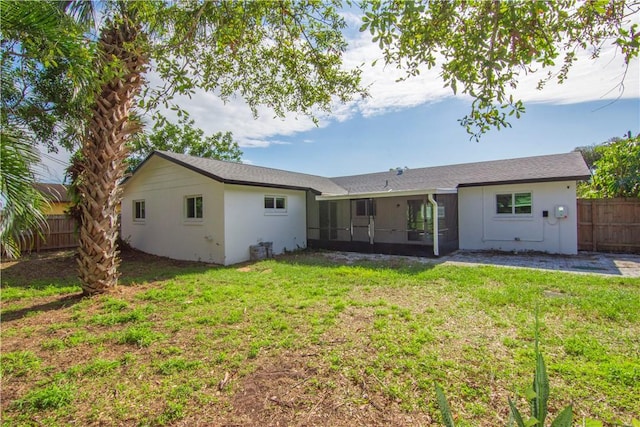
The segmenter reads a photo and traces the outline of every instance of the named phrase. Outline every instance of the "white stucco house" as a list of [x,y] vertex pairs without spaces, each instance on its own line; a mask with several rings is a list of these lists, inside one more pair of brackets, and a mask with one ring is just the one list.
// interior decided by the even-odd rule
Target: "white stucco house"
[[264,242],[272,242],[274,254],[310,247],[368,252],[436,256],[458,249],[518,251],[537,251],[566,254],[577,254],[576,182],[589,178],[589,171],[580,153],[573,153],[395,171],[331,178],[165,152],[155,151],[125,180],[121,214],[121,235],[133,247],[148,253],[184,260],[196,260],[227,265],[249,260],[251,246]]

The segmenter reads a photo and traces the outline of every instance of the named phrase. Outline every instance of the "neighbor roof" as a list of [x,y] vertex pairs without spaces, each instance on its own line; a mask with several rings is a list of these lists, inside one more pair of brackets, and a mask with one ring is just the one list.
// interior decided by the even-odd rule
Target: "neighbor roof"
[[[222,161],[163,151],[154,151],[145,161],[154,155],[170,161],[223,183],[245,185],[304,190],[309,190],[319,194],[337,195],[346,194],[345,190],[334,183],[329,179],[324,177],[244,164],[235,162]],[[141,163],[136,170],[142,166]]]
[[413,169],[395,170],[385,172],[332,178],[333,182],[345,189],[349,195],[360,195],[370,193],[412,191],[424,189],[434,190],[439,189],[454,189],[458,187],[489,185],[567,180],[583,180],[589,178],[590,173],[579,151],[570,153],[511,159]]
[[68,194],[67,187],[61,184],[41,183],[32,184],[36,190],[43,194],[45,198],[51,202],[59,202],[61,203],[70,201]]
[[163,151],[154,151],[136,170],[136,171],[154,155],[170,161],[223,183],[304,190],[310,190],[323,196],[342,198],[346,196],[361,197],[383,193],[388,194],[417,191],[454,192],[460,187],[539,182],[585,180],[591,176],[580,152],[452,165],[412,169],[394,170],[386,172],[329,178],[239,163],[222,161]]

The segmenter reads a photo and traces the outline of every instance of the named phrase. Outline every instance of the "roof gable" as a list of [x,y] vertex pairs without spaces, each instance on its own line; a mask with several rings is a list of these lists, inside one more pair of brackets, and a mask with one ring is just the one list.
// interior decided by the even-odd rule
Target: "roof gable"
[[330,179],[318,176],[238,163],[198,157],[164,151],[154,151],[133,171],[134,175],[151,157],[156,156],[182,166],[197,173],[201,174],[222,183],[299,190],[308,190],[320,194],[346,194],[345,190],[331,181]]

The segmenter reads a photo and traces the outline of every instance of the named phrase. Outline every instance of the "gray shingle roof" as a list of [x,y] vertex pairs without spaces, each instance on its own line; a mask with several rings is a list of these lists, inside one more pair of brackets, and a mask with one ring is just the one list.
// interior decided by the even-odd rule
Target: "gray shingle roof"
[[331,195],[338,195],[347,194],[344,189],[332,182],[329,178],[257,166],[198,157],[164,151],[155,151],[153,154],[182,165],[190,169],[203,174],[224,183],[294,189],[310,190],[319,193]]
[[538,182],[562,180],[578,180],[587,179],[590,173],[580,153],[575,151],[570,153],[472,163],[404,170],[399,174],[395,171],[331,178],[334,182],[347,190],[349,194],[357,194],[393,191],[406,191],[428,189],[451,189],[464,186],[486,185],[506,183],[529,182]]
[[566,180],[581,180],[589,178],[590,172],[579,152],[512,159],[403,170],[401,174],[395,171],[330,178],[238,163],[221,161],[162,151],[155,151],[149,158],[156,155],[221,182],[233,184],[308,190],[327,196],[364,195],[372,193],[448,189],[456,189],[457,187]]

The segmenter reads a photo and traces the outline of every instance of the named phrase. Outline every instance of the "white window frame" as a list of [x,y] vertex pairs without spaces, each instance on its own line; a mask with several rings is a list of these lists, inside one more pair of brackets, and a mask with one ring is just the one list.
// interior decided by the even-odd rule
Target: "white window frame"
[[[133,211],[132,214],[133,222],[138,223],[144,223],[146,219],[146,204],[145,199],[140,199],[136,200],[132,200],[132,207]],[[141,211],[142,215],[143,216],[138,216],[138,215]],[[140,205],[142,208],[140,211],[138,208]]]
[[[494,196],[494,213],[496,217],[503,218],[529,218],[533,217],[533,191],[514,191],[496,192]],[[530,212],[524,213],[516,212],[516,205],[515,201],[516,195],[524,195],[528,194],[531,200],[530,208]],[[511,196],[511,212],[508,213],[504,212],[505,213],[498,212],[498,197],[501,196],[507,196],[507,195]]]
[[[288,211],[288,203],[287,196],[281,195],[268,194],[264,196],[263,201],[264,215],[287,215]],[[277,207],[279,201],[282,201],[284,206],[282,207]],[[271,207],[267,207],[268,201],[271,201]]]
[[[184,212],[183,213],[184,221],[190,223],[199,223],[203,221],[204,217],[204,197],[200,194],[196,194],[194,195],[190,195],[184,196],[183,207]],[[194,199],[194,217],[188,217],[189,211],[188,204],[190,199]],[[201,199],[201,212],[199,218],[197,215],[196,203],[197,199]]]

